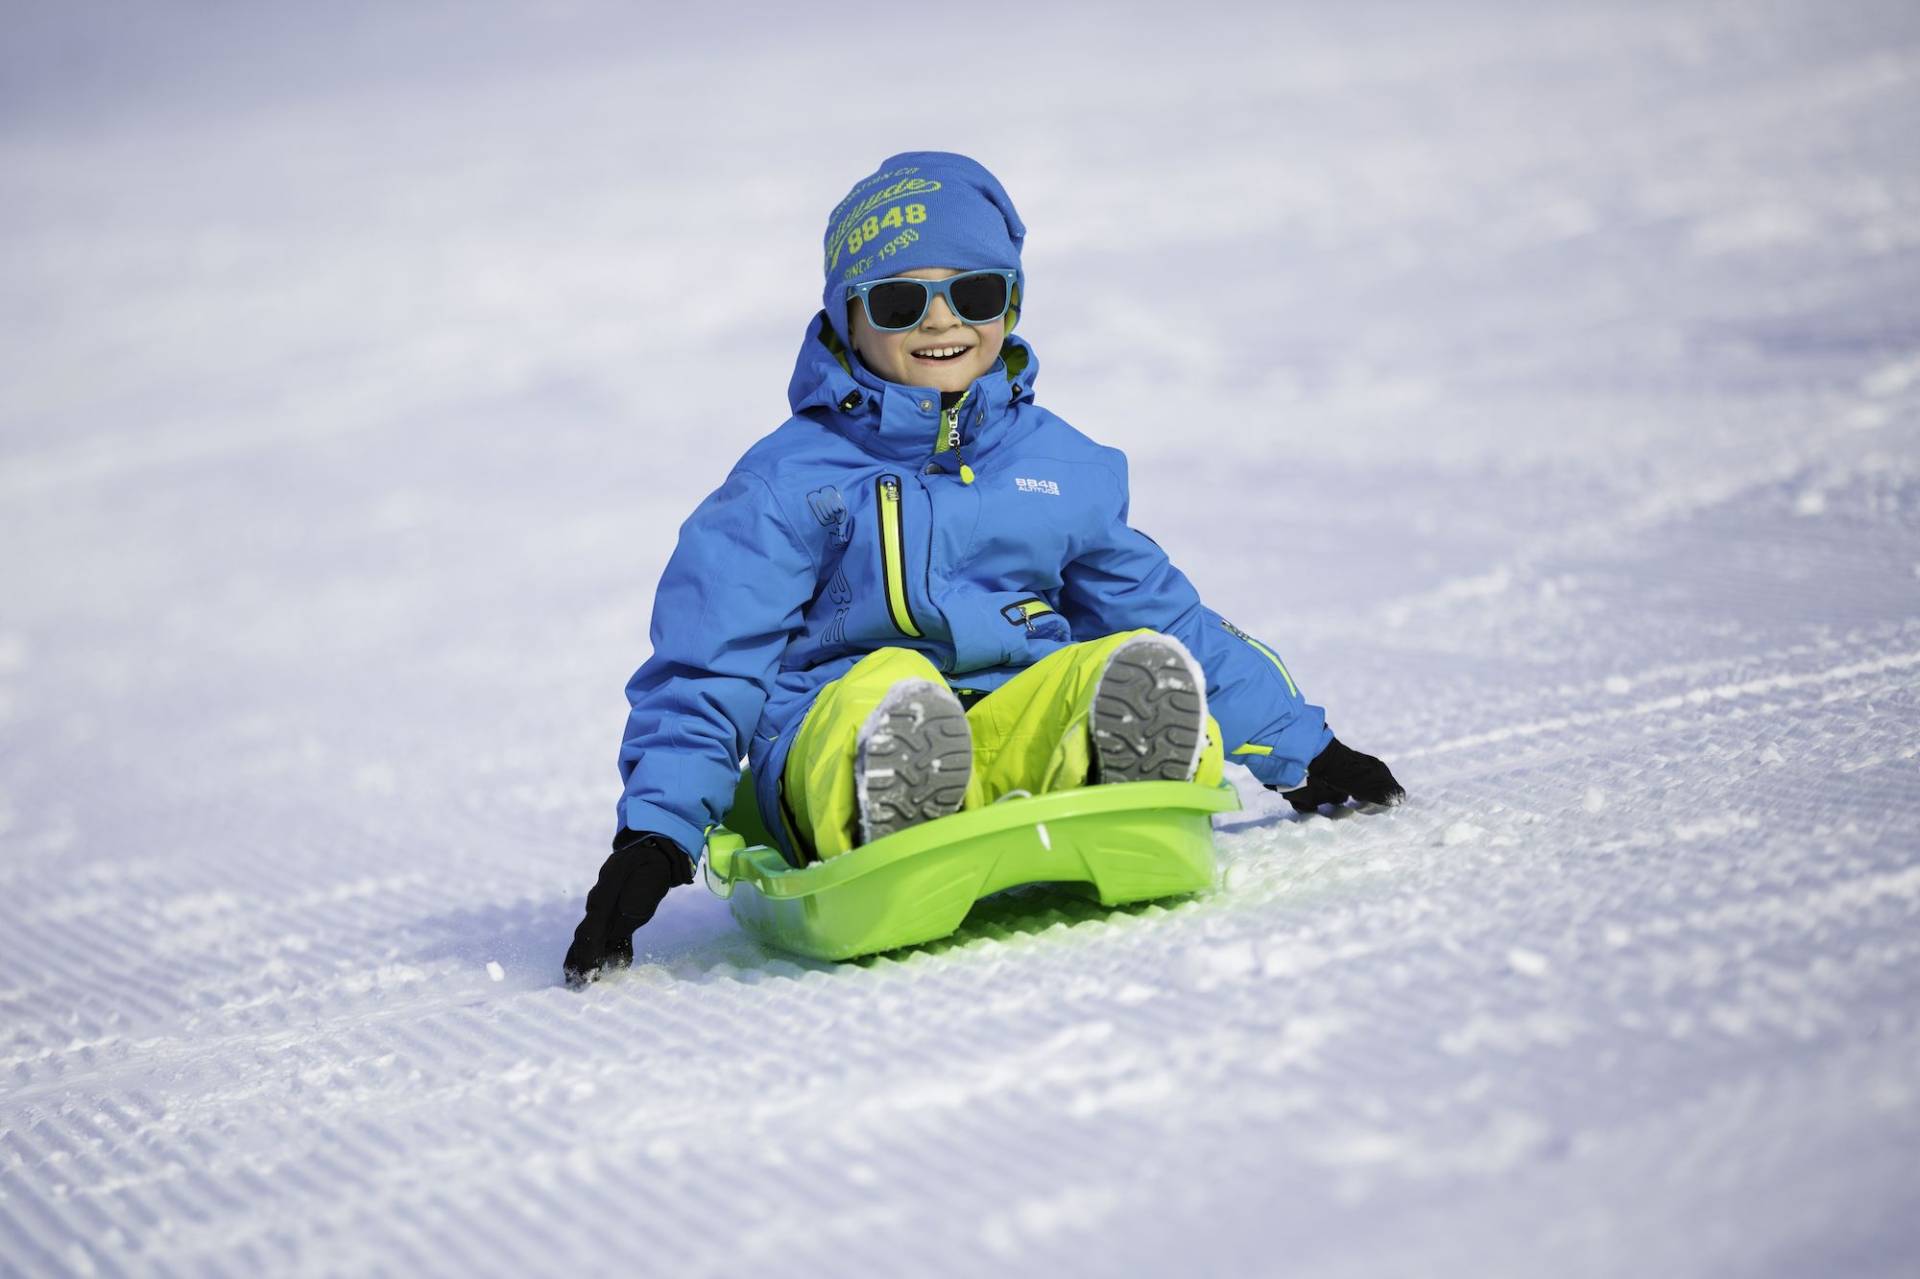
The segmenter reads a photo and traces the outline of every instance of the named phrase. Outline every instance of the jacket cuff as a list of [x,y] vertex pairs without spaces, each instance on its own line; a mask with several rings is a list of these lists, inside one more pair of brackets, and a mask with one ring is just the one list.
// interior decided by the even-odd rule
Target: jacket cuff
[[1310,713],[1298,718],[1282,732],[1269,754],[1229,755],[1230,759],[1245,765],[1262,784],[1284,790],[1297,788],[1306,781],[1308,766],[1334,737],[1318,707],[1307,706],[1302,709]]
[[687,855],[695,870],[698,869],[701,852],[704,848],[705,836],[703,831],[659,806],[638,797],[628,797],[621,806],[624,825],[629,829],[657,833],[669,839]]

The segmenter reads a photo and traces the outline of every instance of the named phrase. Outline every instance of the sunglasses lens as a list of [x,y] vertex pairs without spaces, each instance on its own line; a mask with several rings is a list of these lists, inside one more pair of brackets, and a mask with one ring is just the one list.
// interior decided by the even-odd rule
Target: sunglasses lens
[[891,330],[909,328],[917,323],[927,307],[928,295],[923,285],[909,281],[888,281],[873,288],[866,295],[869,321],[877,328]]
[[978,324],[988,323],[1004,314],[1008,304],[1008,287],[1005,278],[997,274],[984,273],[956,278],[951,287],[950,296],[959,317],[966,322]]

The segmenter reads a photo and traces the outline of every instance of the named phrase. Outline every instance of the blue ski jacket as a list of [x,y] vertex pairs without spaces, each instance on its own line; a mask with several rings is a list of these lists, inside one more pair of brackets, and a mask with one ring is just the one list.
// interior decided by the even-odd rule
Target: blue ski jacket
[[1291,788],[1331,737],[1321,708],[1306,702],[1275,651],[1211,611],[1157,543],[1128,525],[1128,472],[1123,452],[1097,444],[1033,401],[1038,362],[1029,344],[1008,334],[1000,361],[944,414],[938,391],[884,382],[842,349],[820,313],[808,329],[788,388],[792,417],[753,446],[686,521],[657,591],[650,631],[653,653],[628,682],[629,716],[620,755],[623,825],[668,836],[697,861],[706,829],[727,816],[744,756],[753,768],[759,809],[783,845],[787,838],[777,786],[789,747],[816,693],[871,651],[896,645],[923,651],[955,687],[989,691],[1064,644],[1149,627],[1179,638],[1205,669],[1209,709],[1220,724],[1227,753],[1265,783]]

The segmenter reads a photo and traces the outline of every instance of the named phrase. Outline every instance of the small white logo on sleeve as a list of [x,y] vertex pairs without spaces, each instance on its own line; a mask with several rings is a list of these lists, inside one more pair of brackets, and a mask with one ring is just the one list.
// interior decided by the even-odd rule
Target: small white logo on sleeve
[[1061,494],[1060,485],[1055,481],[1020,477],[1015,480],[1017,490],[1024,492],[1041,493],[1057,496]]

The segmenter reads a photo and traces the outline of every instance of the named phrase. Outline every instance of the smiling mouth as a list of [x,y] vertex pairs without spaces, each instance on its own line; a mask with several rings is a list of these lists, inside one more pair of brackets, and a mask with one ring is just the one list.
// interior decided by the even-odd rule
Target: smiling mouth
[[965,354],[970,348],[963,345],[937,347],[911,351],[912,358],[937,362],[951,361]]

